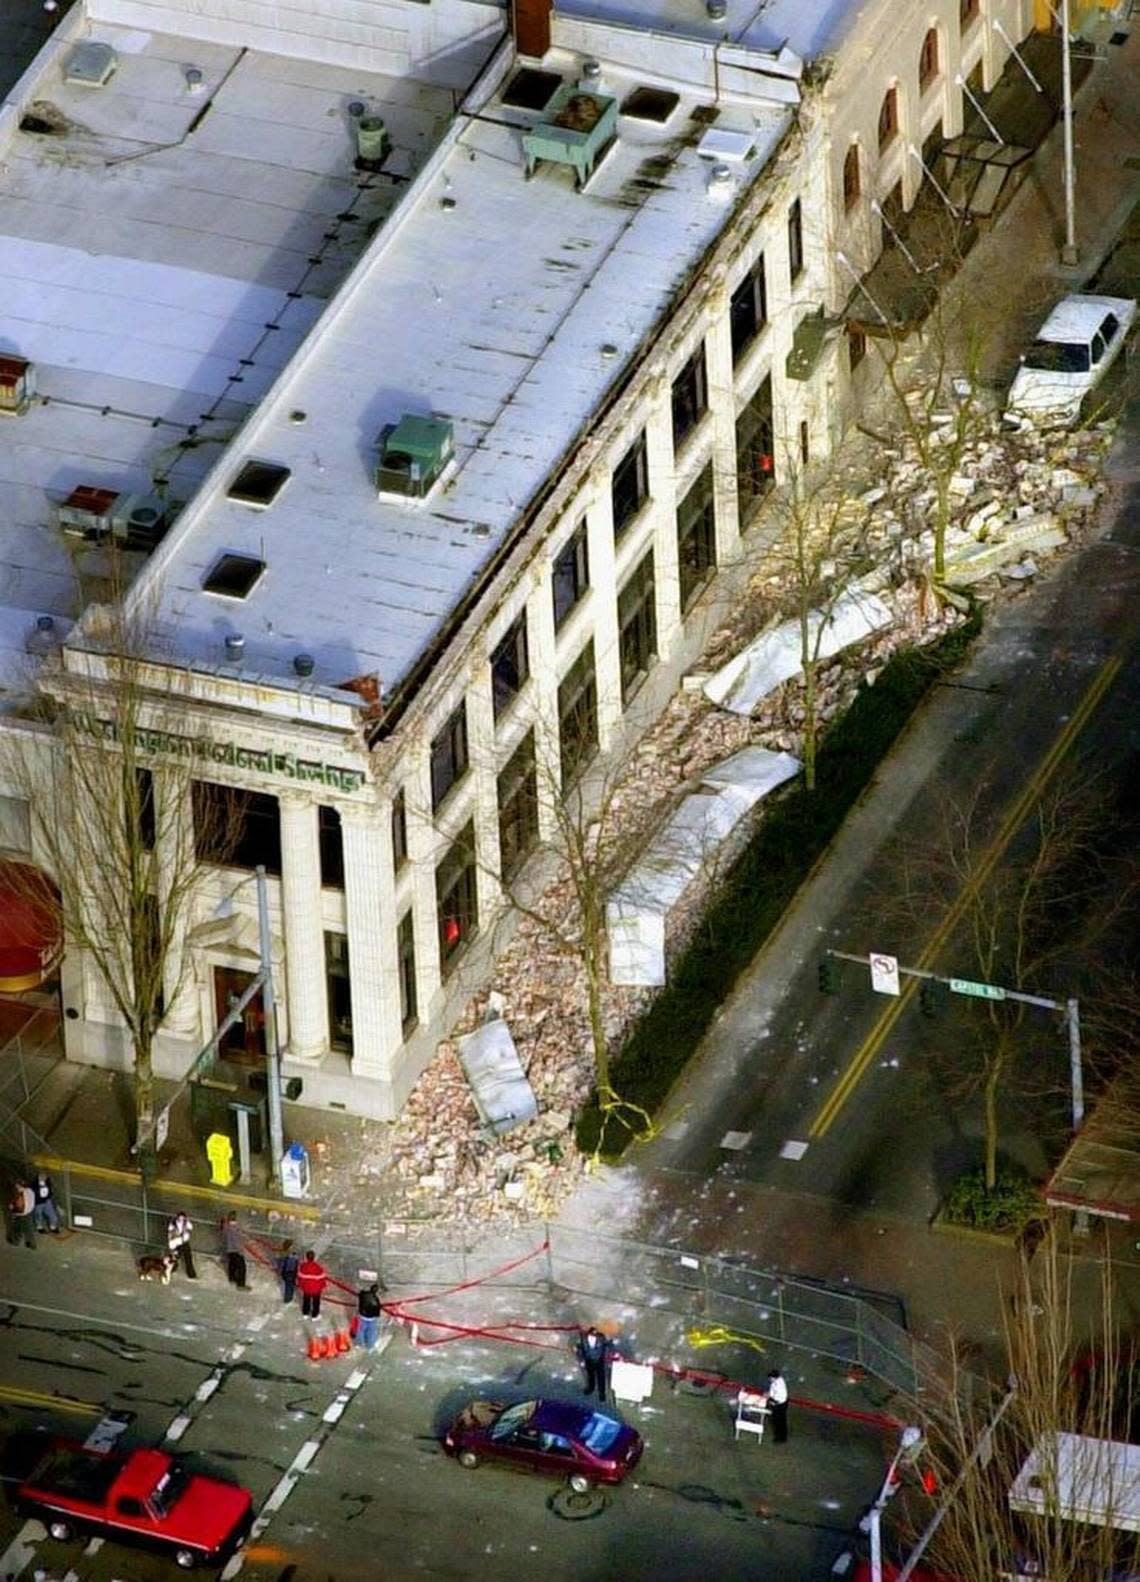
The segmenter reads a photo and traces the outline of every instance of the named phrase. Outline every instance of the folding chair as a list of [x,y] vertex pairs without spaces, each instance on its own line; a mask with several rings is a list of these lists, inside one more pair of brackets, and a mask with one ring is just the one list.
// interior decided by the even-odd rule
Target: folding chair
[[756,1435],[760,1442],[763,1438],[767,1419],[770,1414],[767,1404],[767,1397],[761,1393],[741,1390],[736,1399],[736,1410],[734,1439],[738,1441],[742,1433],[751,1433]]

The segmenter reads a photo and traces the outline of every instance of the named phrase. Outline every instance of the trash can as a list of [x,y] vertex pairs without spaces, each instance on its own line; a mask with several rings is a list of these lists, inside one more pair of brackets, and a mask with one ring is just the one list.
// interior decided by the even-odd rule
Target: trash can
[[294,1142],[286,1151],[281,1160],[281,1170],[282,1190],[284,1197],[292,1199],[302,1199],[308,1195],[310,1183],[310,1167],[308,1152],[300,1142]]

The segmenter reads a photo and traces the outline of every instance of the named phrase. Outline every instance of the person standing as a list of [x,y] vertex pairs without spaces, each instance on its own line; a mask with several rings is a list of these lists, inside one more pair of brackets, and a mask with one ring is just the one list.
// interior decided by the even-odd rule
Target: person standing
[[789,1398],[787,1384],[780,1370],[772,1370],[769,1374],[766,1394],[768,1407],[770,1411],[774,1444],[786,1443],[788,1438],[788,1402]]
[[9,1220],[7,1241],[14,1246],[23,1238],[25,1246],[34,1250],[36,1246],[36,1231],[34,1217],[36,1198],[34,1190],[24,1182],[16,1181],[9,1202]]
[[244,1254],[244,1243],[237,1221],[236,1212],[230,1211],[222,1221],[222,1233],[223,1247],[226,1257],[227,1278],[231,1284],[242,1290],[248,1290],[246,1260]]
[[282,1244],[277,1263],[278,1274],[282,1282],[283,1300],[286,1305],[293,1303],[297,1282],[300,1259],[291,1239],[286,1239]]
[[592,1324],[581,1335],[578,1344],[578,1353],[585,1372],[585,1393],[588,1397],[596,1391],[599,1400],[605,1403],[609,1349],[607,1338]]
[[374,1283],[358,1292],[358,1316],[359,1322],[356,1335],[356,1344],[369,1351],[375,1347],[382,1308],[378,1283]]
[[46,1230],[58,1235],[60,1228],[59,1216],[54,1197],[54,1189],[50,1175],[42,1171],[37,1174],[33,1189],[35,1196],[34,1220],[37,1230],[42,1231]]
[[181,1263],[184,1267],[188,1278],[192,1280],[197,1279],[191,1247],[192,1222],[184,1211],[180,1211],[168,1220],[167,1229],[167,1239],[168,1249],[173,1259],[172,1272]]
[[322,1294],[328,1282],[327,1271],[316,1259],[314,1250],[306,1250],[297,1272],[297,1282],[302,1294],[302,1315],[306,1320],[319,1318]]

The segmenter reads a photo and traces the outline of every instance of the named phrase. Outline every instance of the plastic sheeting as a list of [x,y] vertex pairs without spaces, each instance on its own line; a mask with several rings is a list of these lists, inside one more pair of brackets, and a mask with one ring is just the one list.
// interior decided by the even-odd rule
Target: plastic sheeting
[[523,1069],[513,1038],[505,1021],[497,1019],[485,1023],[472,1033],[458,1039],[458,1055],[483,1125],[496,1135],[501,1135],[535,1117],[538,1112],[537,1102]]

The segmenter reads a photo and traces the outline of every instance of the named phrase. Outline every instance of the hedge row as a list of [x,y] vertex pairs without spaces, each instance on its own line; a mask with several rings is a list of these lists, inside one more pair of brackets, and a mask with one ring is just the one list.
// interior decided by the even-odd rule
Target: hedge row
[[[672,967],[670,981],[639,1020],[613,1062],[613,1083],[619,1095],[655,1115],[743,971],[748,967],[934,681],[957,666],[982,624],[977,608],[968,621],[929,645],[899,650],[884,667],[873,686],[861,689],[849,709],[827,732],[818,752],[816,789],[809,793],[800,782],[774,799],[757,832],[726,877],[692,940]],[[590,1154],[597,1148],[601,1116],[593,1096],[577,1118],[576,1135],[579,1148]],[[632,1139],[632,1134],[611,1119],[602,1156],[615,1161]]]

